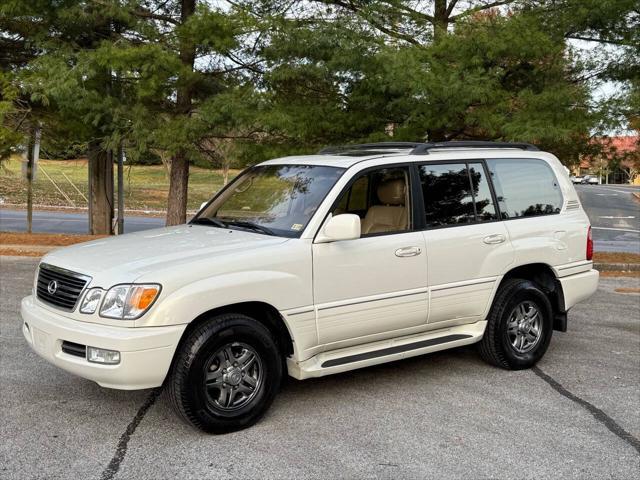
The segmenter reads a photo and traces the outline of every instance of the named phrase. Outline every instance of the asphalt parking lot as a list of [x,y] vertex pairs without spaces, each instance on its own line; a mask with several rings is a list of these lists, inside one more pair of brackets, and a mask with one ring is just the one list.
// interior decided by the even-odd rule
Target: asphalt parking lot
[[53,367],[31,352],[22,336],[18,301],[29,292],[37,260],[2,257],[0,261],[0,479],[60,478],[104,479],[223,478],[637,478],[640,466],[640,295],[615,293],[617,287],[639,288],[639,278],[604,278],[595,297],[571,311],[569,333],[556,333],[546,356],[535,370],[508,372],[489,367],[478,358],[472,348],[458,349],[320,379],[288,383],[265,418],[252,429],[224,436],[207,436],[178,421],[157,391],[124,392],[105,389]]
[[575,187],[583,206],[589,217],[592,227],[596,251],[613,251],[633,253],[640,253],[640,201],[631,194],[640,192],[640,186],[618,185],[576,185]]

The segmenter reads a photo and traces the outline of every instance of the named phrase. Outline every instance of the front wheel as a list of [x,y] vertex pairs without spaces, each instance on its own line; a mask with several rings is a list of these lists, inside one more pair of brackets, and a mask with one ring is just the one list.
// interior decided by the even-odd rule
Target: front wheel
[[174,410],[187,422],[200,429],[210,433],[225,433],[249,427],[258,421],[270,406],[280,386],[283,374],[282,361],[276,342],[267,328],[252,318],[239,314],[226,314],[214,317],[190,332],[177,353],[167,387],[167,393]]
[[486,329],[483,338],[479,344],[479,351],[482,358],[489,363],[502,368],[515,370],[529,368],[535,365],[542,358],[548,347],[553,333],[553,311],[547,295],[533,282],[521,279],[509,279],[499,289],[490,312]]

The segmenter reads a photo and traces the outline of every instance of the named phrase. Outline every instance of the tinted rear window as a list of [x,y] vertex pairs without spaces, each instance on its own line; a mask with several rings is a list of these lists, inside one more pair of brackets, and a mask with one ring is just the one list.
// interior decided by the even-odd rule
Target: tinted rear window
[[492,177],[501,214],[503,219],[553,214],[559,213],[562,206],[562,195],[556,178],[550,167],[543,160],[529,159],[488,159],[487,163]]
[[462,162],[441,164],[431,163],[420,166],[419,172],[425,210],[425,222],[427,227],[436,227],[465,224],[493,220],[497,218],[485,172],[481,163],[471,163]]

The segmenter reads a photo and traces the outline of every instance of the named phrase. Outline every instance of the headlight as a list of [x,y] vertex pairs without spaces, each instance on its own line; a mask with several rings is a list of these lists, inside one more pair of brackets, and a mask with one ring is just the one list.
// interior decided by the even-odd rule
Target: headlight
[[84,297],[80,306],[80,312],[84,314],[93,314],[98,307],[105,291],[100,288],[93,288],[88,290]]
[[135,319],[142,315],[153,303],[157,297],[161,289],[160,285],[154,284],[126,284],[122,285],[117,285],[108,290],[105,296],[99,313],[102,317],[118,319]]

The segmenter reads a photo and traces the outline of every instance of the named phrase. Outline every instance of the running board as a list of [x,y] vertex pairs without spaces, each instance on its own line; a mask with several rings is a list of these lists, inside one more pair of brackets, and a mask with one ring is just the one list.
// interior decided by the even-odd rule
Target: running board
[[322,353],[301,362],[296,362],[290,358],[287,361],[289,375],[299,380],[333,374],[373,365],[384,363],[442,350],[475,343],[481,340],[486,326],[487,321],[481,321],[471,324],[458,326],[420,334],[402,337],[360,345]]

